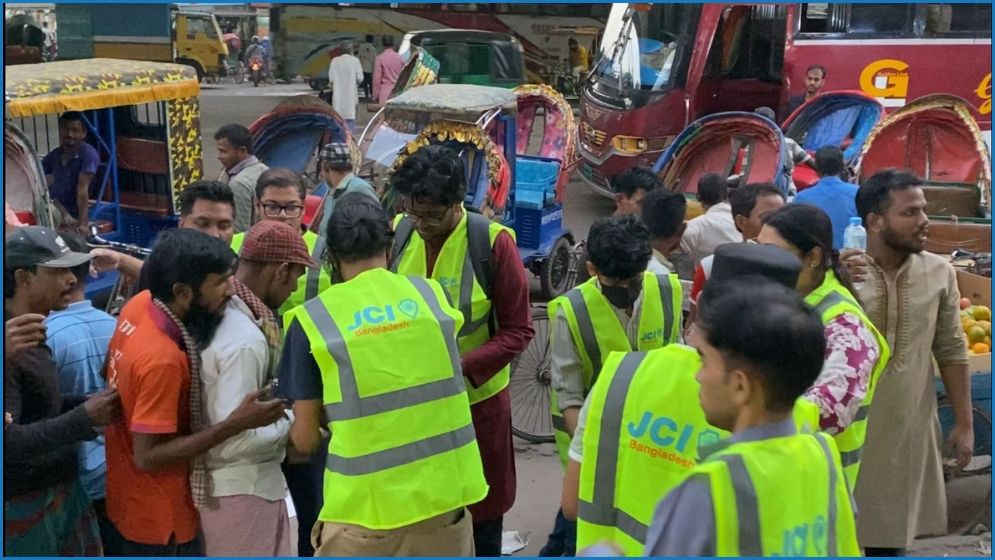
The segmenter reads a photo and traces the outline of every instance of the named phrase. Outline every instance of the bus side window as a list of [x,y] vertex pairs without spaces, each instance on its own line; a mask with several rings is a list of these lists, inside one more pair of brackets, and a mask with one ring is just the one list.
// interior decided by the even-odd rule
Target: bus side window
[[826,33],[830,31],[828,24],[829,7],[829,3],[806,3],[801,5],[801,10],[800,33]]
[[850,16],[847,32],[853,34],[876,34],[901,35],[911,33],[912,29],[911,5],[905,4],[849,4]]
[[926,35],[965,34],[986,35],[990,36],[991,30],[992,4],[927,4],[921,7],[924,11],[925,23],[924,27]]

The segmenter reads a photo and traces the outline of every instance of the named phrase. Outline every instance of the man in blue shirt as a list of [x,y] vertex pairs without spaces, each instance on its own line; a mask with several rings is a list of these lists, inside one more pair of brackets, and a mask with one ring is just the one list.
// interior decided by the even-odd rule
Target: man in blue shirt
[[[116,321],[112,316],[95,308],[84,295],[89,266],[89,261],[74,268],[73,272],[77,281],[71,294],[69,306],[65,310],[51,312],[45,320],[47,339],[58,373],[59,392],[64,395],[71,394],[89,395],[104,390],[107,384],[101,374],[110,339],[115,329]],[[81,442],[78,450],[79,476],[84,489],[92,501],[97,515],[105,555],[112,555],[116,552],[117,534],[106,515],[105,500],[106,465],[103,434],[93,440]],[[80,253],[89,253],[89,248],[80,237],[70,234],[61,235],[71,250]]]
[[842,248],[844,240],[844,232],[852,217],[857,217],[855,199],[858,187],[839,179],[845,168],[843,153],[840,148],[833,146],[824,146],[816,152],[815,163],[820,179],[815,185],[801,192],[794,198],[793,202],[810,204],[823,210],[830,217],[833,228],[833,246],[837,251]]
[[59,129],[60,145],[42,159],[42,164],[51,197],[62,205],[69,214],[79,222],[79,231],[88,232],[88,208],[90,183],[100,164],[100,157],[96,149],[86,142],[87,132],[83,115],[77,111],[63,113],[59,119]]

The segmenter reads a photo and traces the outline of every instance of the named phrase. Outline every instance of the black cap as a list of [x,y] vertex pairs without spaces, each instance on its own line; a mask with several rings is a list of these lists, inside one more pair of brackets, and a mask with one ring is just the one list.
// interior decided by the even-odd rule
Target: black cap
[[55,268],[66,268],[78,266],[92,259],[92,254],[73,252],[63,239],[51,229],[40,226],[26,226],[15,229],[5,237],[4,259],[6,267],[13,268],[24,268],[36,266]]
[[718,246],[714,253],[713,262],[708,282],[720,283],[737,279],[747,276],[759,276],[778,283],[794,290],[802,267],[801,261],[793,255],[777,247],[752,243],[729,243]]

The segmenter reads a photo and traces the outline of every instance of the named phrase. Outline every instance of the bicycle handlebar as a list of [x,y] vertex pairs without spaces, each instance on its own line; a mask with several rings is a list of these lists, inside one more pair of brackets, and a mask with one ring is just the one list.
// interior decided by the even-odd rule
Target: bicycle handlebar
[[99,234],[96,226],[91,226],[90,235],[86,243],[93,248],[108,248],[136,256],[146,257],[151,254],[151,250],[146,248],[135,245],[113,241],[102,238]]

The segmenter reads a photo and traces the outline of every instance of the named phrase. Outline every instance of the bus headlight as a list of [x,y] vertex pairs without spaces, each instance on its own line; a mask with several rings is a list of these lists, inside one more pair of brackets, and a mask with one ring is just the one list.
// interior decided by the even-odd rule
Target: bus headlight
[[666,148],[673,140],[675,136],[668,136],[653,138],[646,138],[618,135],[612,138],[612,144],[615,150],[621,155],[633,156],[641,154],[647,151],[660,151]]

